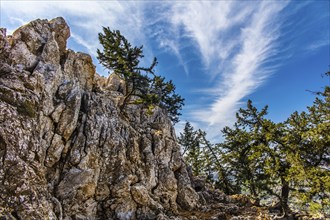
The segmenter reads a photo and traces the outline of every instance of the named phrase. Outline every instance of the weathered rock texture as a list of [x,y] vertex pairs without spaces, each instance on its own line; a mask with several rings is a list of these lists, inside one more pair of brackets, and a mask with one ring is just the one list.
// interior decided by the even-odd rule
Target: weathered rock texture
[[214,215],[224,219],[228,214],[219,213],[229,208],[235,215],[239,209],[235,206],[207,206],[207,200],[214,200],[210,194],[197,193],[192,187],[186,167],[182,161],[172,125],[161,109],[156,109],[152,115],[146,114],[145,110],[139,106],[133,105],[128,107],[125,114],[120,113],[118,105],[123,99],[124,82],[113,74],[107,79],[95,73],[95,68],[89,55],[72,51],[66,49],[66,43],[71,31],[62,17],[51,20],[36,20],[16,30],[12,36],[6,36],[5,29],[1,29],[0,38],[0,219],[135,219],[198,219],[193,212],[204,208],[205,213],[218,211]]

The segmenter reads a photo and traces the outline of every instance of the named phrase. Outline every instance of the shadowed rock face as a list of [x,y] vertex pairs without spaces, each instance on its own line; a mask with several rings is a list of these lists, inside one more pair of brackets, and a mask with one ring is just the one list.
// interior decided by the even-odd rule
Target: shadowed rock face
[[0,180],[0,215],[6,219],[154,219],[158,218],[167,219],[168,214],[175,215],[181,207],[187,210],[196,208],[198,203],[198,195],[191,187],[189,177],[182,162],[174,131],[170,121],[161,109],[157,109],[149,116],[141,106],[129,106],[124,115],[119,112],[118,104],[122,101],[124,84],[119,78],[112,74],[107,80],[95,73],[95,68],[89,55],[72,51],[66,49],[66,41],[70,35],[70,30],[63,18],[56,18],[52,20],[36,20],[16,30],[12,36],[6,36],[5,29],[1,29],[0,38]]

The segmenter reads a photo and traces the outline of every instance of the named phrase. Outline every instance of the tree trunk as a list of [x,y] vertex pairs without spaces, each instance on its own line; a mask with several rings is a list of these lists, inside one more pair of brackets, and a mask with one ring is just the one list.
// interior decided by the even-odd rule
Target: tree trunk
[[283,210],[285,214],[285,216],[287,216],[289,211],[288,201],[289,195],[289,191],[290,191],[289,187],[289,183],[283,178],[281,178],[282,187],[281,192],[281,205]]

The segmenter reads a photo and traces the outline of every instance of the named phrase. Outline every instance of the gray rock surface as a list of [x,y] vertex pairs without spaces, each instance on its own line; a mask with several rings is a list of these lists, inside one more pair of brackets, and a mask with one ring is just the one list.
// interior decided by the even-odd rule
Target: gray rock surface
[[176,213],[178,209],[177,200],[194,208],[198,202],[192,200],[197,194],[193,190],[190,196],[178,194],[178,186],[182,187],[174,175],[183,165],[172,124],[161,109],[155,109],[152,115],[146,114],[144,109],[139,106],[129,106],[124,115],[119,112],[118,106],[124,95],[124,82],[113,74],[107,79],[96,74],[95,68],[89,55],[72,51],[66,49],[66,41],[70,35],[70,29],[62,17],[51,20],[36,20],[16,30],[11,37],[6,36],[5,29],[1,29],[0,39],[1,61],[0,70],[0,180],[2,184],[0,190],[0,213],[8,218],[29,219],[140,219],[148,218],[155,219],[167,212]]

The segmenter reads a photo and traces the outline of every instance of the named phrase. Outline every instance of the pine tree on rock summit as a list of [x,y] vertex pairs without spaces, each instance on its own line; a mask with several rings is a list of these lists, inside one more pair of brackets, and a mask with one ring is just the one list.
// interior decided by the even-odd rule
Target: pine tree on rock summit
[[99,39],[100,43],[103,47],[103,51],[97,49],[97,58],[104,67],[111,71],[125,81],[126,91],[123,102],[120,107],[122,113],[129,104],[139,104],[144,105],[150,113],[156,105],[165,110],[173,123],[177,123],[179,120],[180,111],[182,108],[184,99],[179,95],[174,92],[176,88],[172,81],[165,81],[164,77],[156,75],[155,68],[158,62],[155,57],[149,67],[140,67],[140,59],[144,57],[142,47],[133,47],[123,35],[117,30],[112,30],[108,27],[103,27],[103,33],[99,33]]

